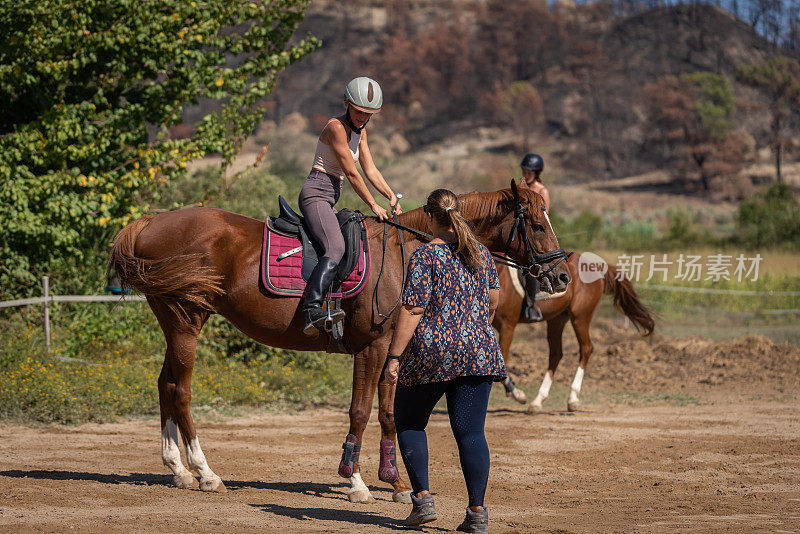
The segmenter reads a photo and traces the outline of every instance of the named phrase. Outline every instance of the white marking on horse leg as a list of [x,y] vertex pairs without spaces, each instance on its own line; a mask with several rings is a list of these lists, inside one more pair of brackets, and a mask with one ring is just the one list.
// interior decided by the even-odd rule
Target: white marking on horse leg
[[568,401],[568,411],[576,411],[580,405],[580,402],[578,396],[580,392],[584,373],[584,369],[579,366],[576,372],[575,377],[572,383]]
[[355,473],[350,478],[351,487],[348,491],[348,498],[350,502],[363,503],[371,501],[372,499],[371,493],[363,481],[361,477],[360,473]]
[[550,371],[548,370],[544,377],[538,393],[532,404],[533,411],[538,412],[542,411],[542,406],[543,402],[549,395],[550,388],[552,384],[552,376]]
[[193,475],[186,468],[182,463],[180,453],[180,449],[178,443],[178,430],[176,425],[170,417],[163,427],[161,436],[162,446],[162,458],[164,465],[168,467],[174,474],[173,482],[176,487],[184,489],[193,487],[196,481]]
[[207,464],[206,459],[199,443],[199,439],[196,435],[193,439],[188,442],[186,447],[187,461],[189,467],[197,472],[200,476],[200,489],[204,491],[211,491],[222,492],[226,490],[221,478],[214,473]]

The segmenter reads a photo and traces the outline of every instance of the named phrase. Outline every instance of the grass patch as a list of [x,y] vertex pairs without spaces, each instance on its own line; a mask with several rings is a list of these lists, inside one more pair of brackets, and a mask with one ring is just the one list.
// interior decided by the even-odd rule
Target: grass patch
[[[5,319],[0,325],[7,333],[0,342],[0,418],[13,421],[74,423],[111,421],[123,417],[158,413],[157,378],[163,362],[164,342],[155,319],[145,304],[135,303],[122,306],[99,306],[59,310],[53,330],[52,351],[47,355],[38,318],[25,312]],[[193,405],[221,409],[239,406],[281,408],[326,404],[340,406],[349,401],[352,366],[351,356],[276,350],[249,341],[220,318],[214,318],[204,331],[198,348],[192,383]]]

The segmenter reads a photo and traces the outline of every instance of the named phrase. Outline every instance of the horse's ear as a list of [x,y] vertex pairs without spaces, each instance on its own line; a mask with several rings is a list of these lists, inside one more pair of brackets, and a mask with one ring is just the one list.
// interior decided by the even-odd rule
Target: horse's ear
[[515,200],[519,200],[519,193],[515,179],[512,178],[510,187],[514,198]]

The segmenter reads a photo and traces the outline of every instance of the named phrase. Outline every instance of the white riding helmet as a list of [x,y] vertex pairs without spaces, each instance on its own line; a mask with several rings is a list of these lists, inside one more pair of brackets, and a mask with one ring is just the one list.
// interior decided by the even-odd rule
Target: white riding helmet
[[346,86],[344,96],[345,100],[358,110],[369,113],[376,113],[380,111],[383,101],[382,91],[379,84],[375,81],[368,77],[358,77],[349,82]]

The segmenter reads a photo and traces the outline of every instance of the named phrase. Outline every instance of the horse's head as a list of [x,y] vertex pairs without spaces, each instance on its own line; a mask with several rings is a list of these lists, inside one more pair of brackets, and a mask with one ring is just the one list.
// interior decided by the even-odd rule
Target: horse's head
[[571,280],[567,266],[565,250],[561,249],[545,208],[544,199],[532,190],[518,188],[516,182],[512,180],[510,189],[503,191],[503,195],[498,203],[498,211],[497,216],[501,218],[496,224],[493,247],[504,253],[509,258],[538,278],[544,291],[551,293],[564,291]]

